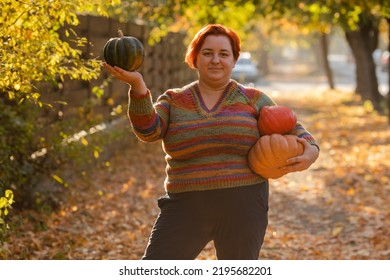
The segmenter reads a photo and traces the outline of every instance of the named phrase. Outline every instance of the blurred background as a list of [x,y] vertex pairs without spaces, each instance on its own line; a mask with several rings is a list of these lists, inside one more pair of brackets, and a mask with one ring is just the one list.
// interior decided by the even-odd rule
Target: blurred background
[[[273,198],[282,205],[295,201],[305,191],[304,204],[315,208],[296,210],[301,216],[290,219],[306,221],[305,212],[315,209],[323,214],[328,212],[317,205],[330,206],[329,227],[332,248],[321,251],[314,249],[324,245],[318,235],[306,257],[331,258],[390,258],[389,244],[388,233],[390,214],[389,203],[389,123],[390,117],[389,78],[390,1],[370,0],[361,1],[257,0],[248,1],[208,0],[191,1],[82,0],[1,0],[0,8],[0,259],[21,258],[139,258],[157,210],[152,202],[161,193],[164,163],[160,145],[143,147],[130,133],[126,114],[128,86],[115,80],[101,69],[103,47],[110,38],[118,37],[118,28],[127,36],[134,36],[144,44],[145,58],[140,70],[154,98],[170,88],[180,87],[197,79],[196,71],[189,69],[184,62],[186,46],[201,27],[209,23],[221,23],[237,31],[242,41],[242,54],[231,76],[241,83],[259,88],[279,102],[284,102],[299,111],[321,143],[323,161],[315,171],[320,182],[313,179],[312,175],[296,178],[289,192]],[[287,248],[288,242],[304,242],[309,237],[273,228],[269,233],[273,242],[265,253],[267,258],[278,258],[282,252],[271,248]],[[285,258],[298,258],[297,249],[291,249]],[[127,221],[127,227],[118,229],[119,217]],[[361,212],[361,216],[350,218],[348,211]],[[120,243],[125,239],[132,245],[128,249]],[[362,232],[362,236],[352,239],[352,235]],[[347,252],[332,253],[346,247]],[[280,220],[275,211],[273,222]],[[356,243],[370,246],[355,248]],[[112,238],[119,231],[122,238]],[[328,185],[337,186],[328,192]],[[351,225],[347,231],[343,223]],[[345,233],[345,239],[337,239]]]

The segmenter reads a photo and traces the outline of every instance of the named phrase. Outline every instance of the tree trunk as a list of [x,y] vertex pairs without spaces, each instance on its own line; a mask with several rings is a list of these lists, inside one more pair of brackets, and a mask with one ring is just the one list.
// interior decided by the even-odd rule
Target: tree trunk
[[326,33],[321,33],[319,38],[320,42],[321,55],[321,59],[328,82],[330,89],[334,89],[335,87],[332,70],[329,63],[328,56],[328,37]]
[[373,59],[372,54],[376,47],[378,35],[378,29],[374,27],[372,23],[368,22],[358,24],[360,29],[353,31],[346,31],[345,35],[354,56],[356,65],[356,87],[355,92],[361,96],[363,100],[367,100],[371,101],[375,109],[380,112],[383,112],[380,104],[383,98],[380,94],[378,87],[378,83],[376,73],[376,67]]

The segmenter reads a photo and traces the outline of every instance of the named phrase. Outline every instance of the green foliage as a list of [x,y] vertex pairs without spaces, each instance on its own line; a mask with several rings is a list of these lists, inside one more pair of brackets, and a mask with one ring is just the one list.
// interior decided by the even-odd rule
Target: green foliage
[[187,31],[190,38],[205,24],[218,22],[229,26],[237,30],[244,41],[248,38],[247,34],[252,28],[254,23],[260,19],[266,22],[270,21],[277,26],[279,21],[288,20],[293,24],[298,25],[302,28],[324,32],[329,32],[331,25],[339,25],[345,29],[352,29],[357,28],[358,23],[366,18],[379,17],[390,17],[390,6],[389,1],[377,0],[362,1],[348,0],[323,0],[319,1],[305,0],[253,0],[249,1],[245,0],[232,1],[226,0],[201,0],[197,1],[191,0],[182,1],[176,0],[168,1],[150,0],[146,1],[124,1],[113,4],[109,10],[110,16],[115,17],[123,21],[141,21],[151,27],[150,44],[158,41],[170,31]]
[[192,0],[180,1],[176,0],[168,1],[150,0],[146,1],[124,1],[113,6],[110,10],[110,15],[124,21],[141,21],[151,27],[150,44],[157,42],[169,32],[186,31],[189,39],[204,25],[208,23],[221,23],[231,27],[237,31],[244,43],[251,39],[250,34],[255,24],[261,19],[266,26],[270,21],[276,30],[284,24],[299,26],[305,34],[314,31],[329,33],[332,26],[338,25],[345,29],[352,29],[357,28],[359,21],[374,17],[390,17],[390,5],[385,1],[381,0],[359,1],[347,0],[349,1],[331,0],[314,1],[308,0],[304,1],[300,0],[269,0],[261,1],[255,0],[249,1],[241,0],[237,1],[219,0],[202,0],[196,1]]
[[[99,68],[99,61],[92,59],[86,60],[81,57],[82,53],[80,48],[88,43],[85,38],[79,37],[73,31],[71,27],[79,24],[77,14],[81,12],[97,13],[103,15],[107,15],[108,2],[116,3],[120,1],[109,1],[95,0],[89,1],[73,0],[67,1],[55,0],[51,1],[43,0],[28,1],[10,0],[3,0],[0,4],[0,39],[0,89],[2,94],[7,94],[9,98],[21,100],[26,98],[38,101],[40,95],[35,86],[36,82],[47,81],[56,81],[58,77],[62,80],[66,76],[76,79],[90,80],[97,77]],[[61,27],[66,38],[66,42],[61,39],[59,32]]]
[[199,0],[177,1],[179,0],[165,1],[151,0],[147,1],[128,1],[114,5],[110,10],[110,15],[122,21],[141,21],[151,28],[150,32],[149,43],[154,44],[159,41],[170,32],[185,32],[190,39],[200,28],[209,23],[219,23],[224,24],[236,30],[239,34],[242,40],[246,40],[248,31],[251,29],[256,19],[255,11],[256,9],[253,1],[241,1]]
[[[11,181],[19,177],[18,182],[22,184],[28,180],[26,175],[28,174],[31,169],[31,163],[29,157],[25,156],[32,153],[33,147],[37,147],[36,140],[33,135],[35,123],[28,119],[29,116],[35,119],[32,110],[28,110],[29,107],[27,103],[18,104],[14,101],[4,100],[4,98],[0,98],[0,118],[2,121],[0,128],[0,164],[2,167],[0,175],[0,179],[8,184],[8,187],[12,187]],[[8,178],[14,178],[11,180]]]
[[245,3],[239,3],[236,1],[226,1],[204,0],[194,1],[193,5],[188,5],[185,10],[184,17],[182,20],[187,22],[190,24],[186,29],[188,28],[189,36],[192,37],[203,25],[210,23],[220,23],[228,26],[238,32],[242,42],[247,39],[248,32],[253,26],[256,19],[255,10],[255,5],[250,1],[245,1]]
[[121,1],[118,3],[112,5],[109,9],[110,16],[124,22],[136,22],[144,24],[150,28],[151,32],[149,42],[152,45],[160,41],[162,37],[166,36],[171,26],[176,22],[177,16],[183,14],[183,7],[187,5],[185,2],[176,0],[168,1],[148,0],[146,1]]
[[[81,55],[81,50],[74,48],[83,46],[87,43],[85,39],[79,37],[72,31],[71,27],[79,23],[76,12],[82,7],[91,11],[90,4],[80,6],[80,1],[62,1],[58,0],[50,1],[43,0],[33,1],[23,1],[5,0],[0,3],[1,16],[0,43],[0,65],[0,94],[6,94],[9,99],[23,100],[27,98],[39,102],[40,95],[36,87],[37,82],[62,80],[66,75],[74,79],[92,79],[97,77],[99,65],[97,60],[82,60]],[[65,25],[69,26],[63,31],[69,42],[62,41],[58,31]]]
[[265,1],[252,1],[258,3],[257,10],[264,18],[275,19],[285,18],[293,23],[298,24],[302,27],[318,30],[322,32],[328,32],[331,26],[337,25],[342,27],[345,30],[352,30],[358,27],[359,22],[366,20],[371,20],[374,18],[390,16],[390,6],[388,1],[378,0],[362,1],[346,0],[348,1],[332,0],[313,1],[309,0],[296,0],[292,1],[286,0],[269,0]]
[[[88,43],[86,39],[77,35],[72,28],[79,24],[78,13],[89,13],[107,16],[107,10],[111,5],[120,3],[120,0],[92,0],[88,1],[74,0],[63,1],[59,0],[2,0],[0,4],[0,116],[2,122],[0,129],[0,179],[2,183],[0,192],[11,188],[19,205],[30,204],[25,200],[33,200],[37,196],[42,202],[42,193],[35,188],[43,177],[51,177],[55,182],[67,185],[57,170],[60,165],[72,161],[86,162],[90,158],[95,159],[101,148],[98,143],[87,145],[82,141],[67,141],[75,132],[94,125],[99,119],[86,117],[87,111],[92,114],[93,108],[90,104],[80,109],[80,115],[84,121],[76,120],[53,122],[40,117],[50,111],[54,104],[45,104],[40,97],[43,91],[58,85],[67,77],[71,79],[90,80],[97,78],[100,72],[100,64],[98,60],[87,57],[82,52],[82,48]],[[9,191],[1,198],[0,217],[6,213],[13,201]]]
[[101,155],[105,145],[116,139],[118,135],[112,134],[99,137],[89,135],[104,129],[103,125],[95,125],[102,120],[95,114],[93,120],[89,120],[84,109],[80,109],[79,116],[72,119],[49,123],[43,119],[37,117],[41,109],[30,102],[18,103],[0,98],[0,118],[3,123],[0,128],[0,179],[4,189],[11,188],[18,200],[17,207],[44,207],[48,209],[56,207],[59,201],[55,196],[60,189],[69,186],[68,177],[63,168],[68,165],[72,165],[72,176],[81,175],[92,166],[101,163]]

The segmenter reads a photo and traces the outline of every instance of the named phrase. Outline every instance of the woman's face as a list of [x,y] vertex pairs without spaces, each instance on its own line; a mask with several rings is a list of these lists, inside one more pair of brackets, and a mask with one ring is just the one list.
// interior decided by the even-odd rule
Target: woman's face
[[200,79],[204,81],[215,82],[228,82],[230,78],[232,70],[236,62],[234,58],[232,49],[229,38],[223,35],[208,35],[205,39],[200,51],[197,56],[196,64]]

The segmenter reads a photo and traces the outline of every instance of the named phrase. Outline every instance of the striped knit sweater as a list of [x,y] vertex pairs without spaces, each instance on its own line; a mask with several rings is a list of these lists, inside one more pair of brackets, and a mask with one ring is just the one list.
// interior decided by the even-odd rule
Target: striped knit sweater
[[[170,89],[160,96],[154,105],[150,92],[145,95],[131,97],[128,112],[133,130],[139,139],[146,142],[156,141],[162,139],[163,148],[166,154],[166,172],[165,187],[168,192],[181,192],[207,190],[236,187],[260,183],[265,179],[251,171],[248,165],[247,154],[259,137],[257,122],[259,111],[265,105],[276,105],[267,95],[256,89],[245,87],[231,80],[217,104],[210,110],[205,106],[199,91],[198,83],[194,82],[181,89]],[[306,138],[308,142],[315,144],[314,138],[298,122],[292,134]]]

